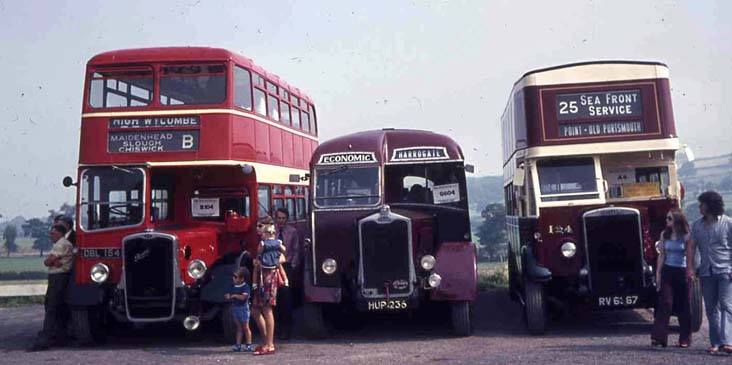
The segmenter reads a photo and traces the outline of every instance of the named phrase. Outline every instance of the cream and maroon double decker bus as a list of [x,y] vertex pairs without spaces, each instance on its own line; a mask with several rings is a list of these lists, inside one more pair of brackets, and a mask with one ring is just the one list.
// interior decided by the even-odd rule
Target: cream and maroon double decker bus
[[323,307],[352,317],[370,313],[389,313],[404,315],[430,303],[444,308],[444,313],[450,316],[455,334],[464,336],[472,333],[472,303],[476,296],[476,246],[471,240],[464,158],[461,148],[452,138],[428,131],[396,129],[384,129],[347,134],[322,143],[312,155],[310,180],[312,189],[311,241],[306,252],[304,324],[309,336],[324,336]]
[[[653,307],[656,303],[655,269],[657,254],[656,242],[665,225],[664,217],[669,209],[679,207],[683,192],[677,177],[676,154],[680,147],[674,123],[667,65],[655,62],[606,61],[565,65],[528,72],[515,83],[502,117],[504,191],[509,242],[509,290],[512,298],[524,305],[528,330],[536,335],[545,332],[547,309],[566,309],[583,305],[599,310]],[[701,321],[701,302],[698,282],[693,284],[693,328],[698,331]]]
[[76,180],[65,178],[65,185],[77,185],[77,250],[74,279],[70,294],[75,330],[81,339],[92,339],[99,326],[111,321],[138,322],[181,321],[188,330],[196,329],[201,321],[222,317],[226,336],[234,336],[235,328],[225,297],[235,265],[241,265],[241,251],[255,252],[258,243],[256,219],[281,206],[288,209],[295,225],[305,233],[307,223],[309,188],[303,181],[291,181],[290,176],[307,174],[310,157],[317,146],[317,118],[312,100],[301,91],[258,66],[249,59],[223,49],[199,47],[172,47],[111,51],[94,56],[87,64],[82,111],[79,165]]

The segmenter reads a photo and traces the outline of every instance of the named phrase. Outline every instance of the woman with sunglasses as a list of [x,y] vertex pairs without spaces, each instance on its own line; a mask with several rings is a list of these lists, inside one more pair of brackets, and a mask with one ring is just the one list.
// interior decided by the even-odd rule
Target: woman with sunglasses
[[656,284],[658,295],[658,301],[651,336],[652,346],[667,347],[669,327],[669,320],[675,300],[681,300],[677,304],[680,309],[678,316],[680,326],[679,337],[679,348],[689,348],[691,341],[691,310],[689,289],[685,274],[687,262],[686,251],[690,238],[688,221],[681,210],[673,208],[666,215],[666,224],[659,241],[658,247],[660,252],[657,259]]
[[[276,305],[277,285],[277,270],[262,268],[259,259],[254,259],[254,270],[259,273],[260,277],[258,281],[260,287],[252,289],[252,311],[251,315],[258,327],[262,341],[262,345],[256,347],[253,355],[265,355],[274,354],[275,350],[274,341],[275,320],[274,319],[273,309]],[[270,216],[266,216],[259,219],[257,229],[260,239],[264,239],[267,228],[274,225],[274,221]]]

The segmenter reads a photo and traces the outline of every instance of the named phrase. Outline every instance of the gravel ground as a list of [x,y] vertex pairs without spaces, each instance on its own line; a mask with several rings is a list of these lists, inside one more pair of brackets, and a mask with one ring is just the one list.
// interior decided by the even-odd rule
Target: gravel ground
[[[293,340],[276,342],[277,355],[261,357],[229,352],[230,345],[220,341],[212,330],[194,335],[184,333],[177,325],[136,328],[113,331],[105,343],[92,348],[63,348],[34,353],[24,352],[32,343],[36,332],[40,329],[43,315],[41,305],[0,309],[0,363],[13,364],[157,364],[296,363],[352,363],[475,363],[498,364],[512,363],[533,364],[700,364],[732,363],[732,357],[724,355],[710,356],[703,351],[708,344],[706,322],[695,336],[690,350],[671,347],[664,349],[651,348],[649,336],[651,313],[646,310],[584,313],[552,322],[545,337],[528,336],[524,330],[519,306],[509,301],[505,290],[493,290],[481,294],[475,305],[476,332],[472,337],[452,338],[448,325],[437,320],[421,323],[415,320],[382,318],[371,320],[356,330],[337,330],[329,340],[309,341],[297,336]],[[672,333],[668,343],[675,344],[678,336]]]

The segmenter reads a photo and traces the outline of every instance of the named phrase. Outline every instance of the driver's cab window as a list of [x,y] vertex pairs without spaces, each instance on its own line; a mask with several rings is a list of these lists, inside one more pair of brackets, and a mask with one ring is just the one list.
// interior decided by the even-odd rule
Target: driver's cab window
[[668,162],[653,154],[647,154],[630,153],[614,156],[603,156],[601,160],[603,176],[607,183],[607,199],[645,199],[657,197],[664,197],[669,195],[670,180]]
[[173,180],[172,176],[161,174],[154,174],[151,178],[151,184],[152,184],[150,197],[151,205],[151,222],[170,221],[174,220],[172,205],[173,201]]
[[387,203],[424,204],[447,206],[455,208],[467,209],[467,195],[464,169],[462,163],[446,162],[440,163],[393,165],[385,167],[385,189],[387,196]]
[[210,221],[219,221],[223,222],[228,214],[235,214],[242,217],[248,217],[250,208],[250,199],[246,192],[224,193],[214,191],[196,190],[191,200],[191,215],[195,220]]
[[431,203],[432,199],[432,189],[435,185],[432,181],[420,176],[404,176],[403,182],[402,201],[412,203]]

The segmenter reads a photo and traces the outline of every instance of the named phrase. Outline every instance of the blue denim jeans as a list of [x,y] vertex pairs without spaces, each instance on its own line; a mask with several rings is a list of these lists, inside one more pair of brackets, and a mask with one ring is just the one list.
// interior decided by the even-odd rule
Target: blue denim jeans
[[715,274],[710,276],[701,277],[701,282],[705,307],[709,328],[709,332],[710,344],[713,346],[732,345],[732,281],[729,274]]

